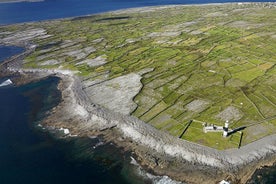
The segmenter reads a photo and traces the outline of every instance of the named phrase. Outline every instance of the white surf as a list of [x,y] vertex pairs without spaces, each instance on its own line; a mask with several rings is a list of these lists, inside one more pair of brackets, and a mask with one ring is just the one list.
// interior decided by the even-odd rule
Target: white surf
[[6,80],[0,84],[0,87],[8,86],[13,84],[13,82],[9,79]]
[[167,176],[156,176],[152,174],[148,173],[144,170],[142,168],[133,157],[131,157],[131,161],[130,163],[135,166],[137,171],[136,173],[146,179],[150,179],[151,180],[153,184],[185,184],[185,183],[177,181],[174,180]]

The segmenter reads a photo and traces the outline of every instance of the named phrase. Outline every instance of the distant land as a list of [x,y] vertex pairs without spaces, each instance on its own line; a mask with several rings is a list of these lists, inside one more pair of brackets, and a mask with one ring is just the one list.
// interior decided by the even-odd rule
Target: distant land
[[1,26],[0,45],[14,45],[24,47],[27,51],[0,64],[3,72],[11,73],[23,76],[16,83],[22,83],[52,75],[56,75],[62,79],[59,85],[63,100],[41,124],[48,129],[63,129],[65,136],[86,136],[103,135],[106,141],[111,141],[127,150],[132,151],[139,164],[157,174],[170,176],[174,179],[191,183],[217,183],[224,180],[234,183],[246,183],[257,168],[275,163],[276,143],[276,68],[276,38],[275,3],[230,3],[211,5],[181,5],[135,8],[87,16],[40,22]]
[[0,0],[0,3],[10,3],[23,2],[40,2],[45,0]]

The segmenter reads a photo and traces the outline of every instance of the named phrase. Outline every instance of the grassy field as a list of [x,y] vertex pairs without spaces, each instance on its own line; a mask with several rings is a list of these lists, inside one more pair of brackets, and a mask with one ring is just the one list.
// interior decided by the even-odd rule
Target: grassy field
[[[137,73],[144,69],[152,69],[142,75],[143,88],[133,100],[139,105],[132,114],[149,124],[176,137],[180,136],[188,121],[192,119],[222,126],[226,120],[230,121],[230,128],[234,129],[243,126],[248,126],[243,131],[242,146],[268,135],[276,134],[276,23],[276,7],[268,4],[232,4],[216,6],[180,6],[148,11],[131,11],[119,13],[110,13],[80,18],[39,23],[10,26],[0,28],[1,31],[8,31],[41,27],[46,29],[50,37],[33,40],[39,46],[34,53],[26,58],[24,67],[47,68],[60,68],[80,71],[79,75],[85,81],[106,81],[133,72]],[[203,133],[201,123],[193,122],[181,138],[218,149],[237,148],[242,134],[238,132],[226,138],[221,137],[221,133]]]

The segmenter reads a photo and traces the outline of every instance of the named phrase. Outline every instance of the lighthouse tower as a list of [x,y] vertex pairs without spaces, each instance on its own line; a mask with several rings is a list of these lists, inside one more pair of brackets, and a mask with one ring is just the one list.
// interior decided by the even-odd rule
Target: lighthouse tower
[[228,120],[225,122],[225,126],[223,128],[223,137],[227,137],[228,136],[228,132],[229,122]]

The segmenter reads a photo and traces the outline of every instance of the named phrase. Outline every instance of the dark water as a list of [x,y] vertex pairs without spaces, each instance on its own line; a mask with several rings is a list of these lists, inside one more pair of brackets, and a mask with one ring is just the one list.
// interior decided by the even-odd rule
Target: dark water
[[82,183],[122,184],[144,182],[139,176],[133,176],[128,168],[130,159],[129,155],[125,153],[123,154],[121,150],[109,144],[103,145],[94,149],[93,146],[99,145],[100,139],[76,138],[69,140],[58,140],[42,129],[37,127],[35,120],[43,118],[45,112],[56,105],[60,100],[60,94],[57,89],[58,78],[51,77],[41,81],[18,87],[8,87],[0,88],[0,162],[0,184],[50,184],[65,183],[69,184]]
[[[39,120],[43,119],[51,109],[57,105],[61,99],[61,94],[57,89],[57,85],[60,80],[56,77],[49,77],[43,80],[18,87],[14,86],[10,86],[0,87],[0,184],[58,184],[62,183],[73,184],[136,184],[145,184],[152,183],[153,179],[157,181],[162,180],[171,181],[166,178],[160,177],[154,177],[151,179],[137,174],[138,167],[130,163],[130,153],[126,153],[116,147],[111,143],[103,143],[100,137],[88,138],[75,138],[57,139],[57,137],[63,136],[61,131],[55,131],[50,133],[39,126]],[[23,50],[16,47],[7,47],[1,46],[0,55],[4,59]],[[15,76],[8,76],[10,77],[0,78],[0,84],[7,79],[15,80]]]
[[0,63],[4,61],[6,59],[14,55],[21,53],[24,49],[20,47],[10,46],[6,47],[8,46],[1,46],[0,44]]
[[[41,2],[32,2],[8,3],[0,4],[0,24],[9,24],[22,22],[37,21],[42,20],[68,17],[92,14],[108,11],[122,9],[127,8],[147,6],[163,5],[176,4],[195,4],[214,3],[237,2],[264,2],[267,0],[80,0],[46,0]],[[276,0],[268,0],[267,1],[273,2]]]
[[269,167],[265,167],[256,171],[250,182],[247,183],[249,184],[257,184],[255,183],[262,184],[275,184],[276,182],[276,164],[273,166]]

